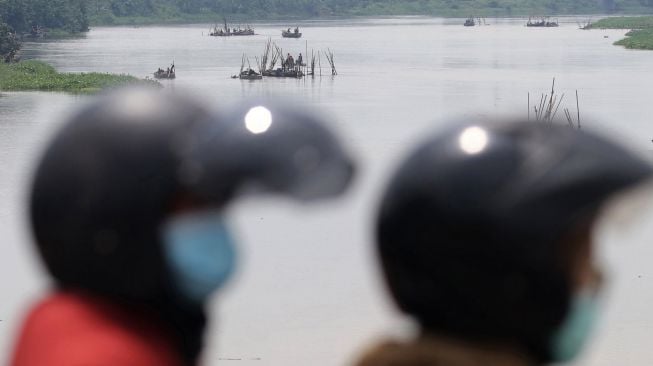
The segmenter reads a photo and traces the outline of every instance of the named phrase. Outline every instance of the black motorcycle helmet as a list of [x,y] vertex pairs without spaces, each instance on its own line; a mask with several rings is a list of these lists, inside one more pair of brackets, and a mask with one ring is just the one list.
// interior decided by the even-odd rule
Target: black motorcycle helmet
[[550,344],[553,333],[563,321],[569,307],[573,289],[571,269],[561,257],[570,248],[561,248],[569,243],[563,239],[578,226],[592,219],[601,205],[612,195],[643,181],[651,175],[651,167],[625,150],[593,134],[560,126],[525,122],[462,124],[428,139],[406,158],[393,176],[382,200],[377,223],[378,251],[389,288],[400,309],[415,318],[427,333],[446,335],[477,342],[517,345],[539,362],[551,361]]
[[[353,164],[330,131],[317,119],[294,107],[271,102],[262,102],[256,105],[270,111],[273,121],[266,131],[249,137],[243,132],[244,118],[235,113],[213,114],[193,100],[147,89],[126,89],[98,98],[72,117],[56,135],[45,151],[36,171],[31,192],[30,213],[36,244],[47,267],[59,287],[78,289],[117,299],[163,306],[177,297],[164,260],[160,240],[160,227],[181,199],[202,207],[222,208],[251,183],[268,191],[280,192],[302,200],[335,196],[347,188],[353,173]],[[193,359],[199,351],[198,329],[203,327],[202,309],[184,309],[182,316],[177,303],[173,309],[163,309],[164,316],[184,318],[179,323],[195,323],[186,338],[196,337],[186,348],[187,359]],[[313,184],[312,174],[321,174],[331,168],[327,186],[306,196],[294,194],[295,188]],[[308,172],[295,157],[303,149],[311,149],[315,157]],[[284,171],[270,182],[259,175],[262,171]]]

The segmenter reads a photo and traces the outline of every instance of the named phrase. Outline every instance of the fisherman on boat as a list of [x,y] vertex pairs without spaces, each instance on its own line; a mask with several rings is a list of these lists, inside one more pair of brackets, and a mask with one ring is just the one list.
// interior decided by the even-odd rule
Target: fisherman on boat
[[304,65],[303,64],[303,57],[301,53],[300,52],[297,60],[297,64],[300,66]]
[[288,53],[286,61],[286,67],[289,69],[293,68],[295,63],[294,64],[294,60],[291,54],[289,53]]

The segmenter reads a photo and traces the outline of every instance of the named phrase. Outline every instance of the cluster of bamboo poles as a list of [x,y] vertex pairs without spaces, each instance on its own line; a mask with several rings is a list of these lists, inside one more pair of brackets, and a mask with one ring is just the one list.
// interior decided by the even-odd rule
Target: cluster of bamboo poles
[[[275,70],[277,63],[281,60],[282,64],[285,60],[283,48],[280,47],[269,38],[265,46],[263,53],[261,57],[255,56],[256,63],[255,64],[259,73],[263,75],[267,71],[271,71]],[[306,67],[304,74],[313,76],[318,75],[322,76],[322,68],[321,61],[322,55],[324,55],[328,63],[331,70],[331,75],[338,75],[335,65],[335,57],[333,52],[329,49],[322,51],[318,50],[317,53],[311,48],[311,53],[310,62],[306,63],[306,65],[297,65],[300,69]],[[249,59],[246,55],[242,55],[241,66],[240,72],[242,73],[247,62],[249,68],[251,69]],[[308,43],[306,43],[305,57],[308,57]],[[302,62],[306,62],[305,58]]]
[[326,51],[320,51],[318,50],[317,54],[311,49],[311,60],[309,66],[310,72],[309,70],[308,75],[316,76],[316,67],[318,68],[320,77],[322,73],[321,57],[323,53],[324,54],[330,66],[331,70],[331,75],[338,75],[337,71],[335,67],[335,61],[333,52],[329,49]]
[[[541,96],[538,104],[534,106],[535,120],[537,122],[553,123],[554,122],[561,104],[564,100],[565,94],[557,95],[555,91],[555,77],[553,80],[550,94],[541,94]],[[575,91],[576,100],[576,121],[568,108],[564,108],[563,110],[567,122],[570,127],[581,129],[581,125],[578,90]],[[528,120],[531,121],[530,92],[528,95]]]

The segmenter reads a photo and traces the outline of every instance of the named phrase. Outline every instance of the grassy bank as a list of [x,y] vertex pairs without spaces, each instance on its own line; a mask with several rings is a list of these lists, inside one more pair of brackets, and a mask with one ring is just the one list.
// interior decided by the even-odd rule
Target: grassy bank
[[626,34],[626,38],[614,43],[616,45],[623,46],[629,49],[634,49],[653,50],[653,16],[644,16],[642,17],[619,17],[603,19],[593,24],[591,28],[598,29],[631,29],[631,31]]
[[615,45],[623,46],[629,49],[653,50],[653,29],[645,29],[641,30],[633,30],[626,34],[628,37],[619,41],[615,42]]
[[142,80],[129,75],[117,75],[101,73],[59,73],[51,66],[45,63],[38,61],[25,61],[14,64],[6,64],[0,63],[0,90],[5,91],[56,91],[76,93],[92,93],[108,88],[132,84],[140,84],[156,86],[161,86],[158,82],[151,80]]
[[591,28],[596,29],[653,29],[653,16],[642,16],[638,17],[615,17],[602,19],[592,24]]

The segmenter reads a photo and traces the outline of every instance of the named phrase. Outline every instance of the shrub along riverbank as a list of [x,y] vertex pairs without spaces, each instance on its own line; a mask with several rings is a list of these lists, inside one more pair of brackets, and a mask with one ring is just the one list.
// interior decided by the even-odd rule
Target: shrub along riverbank
[[157,81],[151,80],[144,80],[128,75],[118,75],[102,73],[59,73],[51,66],[45,63],[38,61],[24,61],[13,64],[0,64],[0,91],[56,91],[76,93],[92,93],[108,88],[137,84],[162,87]]
[[603,19],[593,24],[590,28],[597,29],[631,29],[631,31],[626,34],[626,38],[616,42],[615,45],[623,46],[629,49],[638,49],[653,50],[653,16],[644,16],[642,17],[619,17]]

